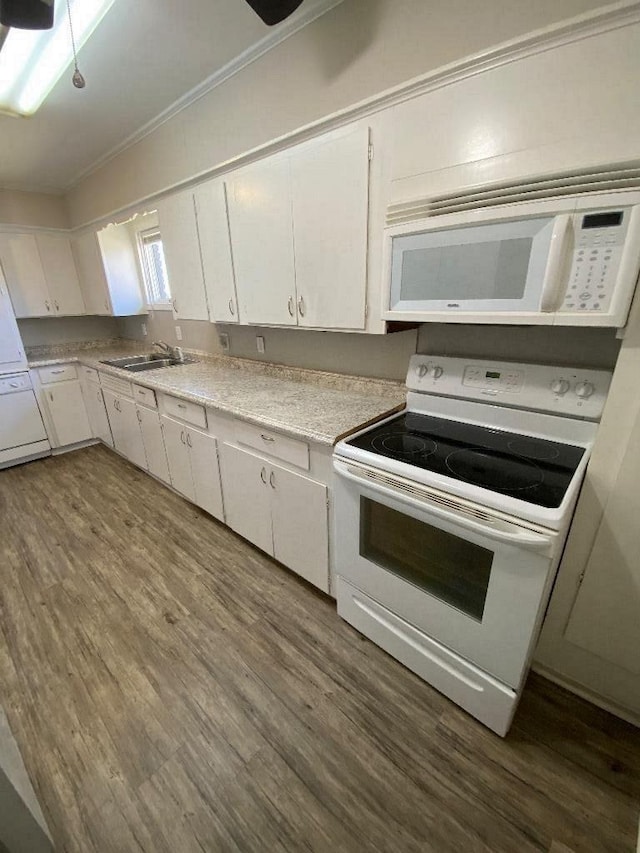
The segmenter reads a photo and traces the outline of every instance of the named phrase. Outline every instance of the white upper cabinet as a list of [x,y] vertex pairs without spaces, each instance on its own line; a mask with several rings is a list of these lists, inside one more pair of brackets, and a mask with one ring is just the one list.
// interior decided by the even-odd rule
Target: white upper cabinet
[[180,319],[209,320],[209,314],[202,267],[193,193],[185,192],[174,195],[159,202],[157,207],[161,235],[175,315]]
[[[101,261],[108,291],[108,298],[110,305],[110,313],[114,316],[130,316],[147,312],[146,300],[140,276],[137,247],[129,229],[125,224],[112,224],[100,230],[97,234],[99,249],[99,260]],[[96,285],[100,294],[96,300],[104,299],[97,281]],[[97,272],[93,276],[97,280]]]
[[233,176],[227,185],[228,191],[229,218],[238,296],[243,323],[274,325],[297,325],[293,232],[291,212],[291,190],[288,158],[283,156],[269,158]]
[[69,238],[61,234],[38,233],[40,234],[7,234],[0,239],[0,252],[16,316],[20,318],[34,317],[80,315],[86,313]]
[[321,328],[364,329],[367,283],[368,189],[369,185],[369,133],[367,128],[361,128],[339,138],[325,137],[293,154],[291,168],[298,322],[300,326]]
[[111,315],[112,309],[109,290],[96,233],[91,230],[73,238],[72,246],[84,301],[87,315]]
[[0,259],[2,263],[16,318],[41,317],[55,314],[48,290],[44,272],[35,236],[30,234],[8,234],[0,237]]
[[221,180],[213,180],[197,188],[194,194],[201,255],[205,286],[208,299],[210,318],[212,322],[239,323],[239,315],[228,222],[226,191],[225,183]]
[[52,304],[56,314],[65,315],[85,315],[85,307],[70,241],[68,237],[63,235],[37,234],[36,240]]

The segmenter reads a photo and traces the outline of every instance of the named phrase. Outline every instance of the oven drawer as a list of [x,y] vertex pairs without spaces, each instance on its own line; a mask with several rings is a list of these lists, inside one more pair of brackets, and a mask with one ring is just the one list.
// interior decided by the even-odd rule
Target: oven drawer
[[58,382],[77,379],[77,370],[75,364],[65,364],[61,365],[55,365],[47,367],[39,368],[38,372],[40,380],[42,384],[50,384]]
[[447,696],[501,736],[507,734],[517,703],[516,693],[449,650],[338,576],[337,581],[337,603],[338,615],[442,693]]

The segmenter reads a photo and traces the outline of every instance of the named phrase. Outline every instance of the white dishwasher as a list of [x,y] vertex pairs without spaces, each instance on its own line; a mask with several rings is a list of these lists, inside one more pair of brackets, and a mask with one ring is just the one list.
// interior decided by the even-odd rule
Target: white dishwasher
[[51,450],[43,421],[36,399],[29,374],[25,372],[6,375],[0,375],[0,469],[10,465],[48,455]]

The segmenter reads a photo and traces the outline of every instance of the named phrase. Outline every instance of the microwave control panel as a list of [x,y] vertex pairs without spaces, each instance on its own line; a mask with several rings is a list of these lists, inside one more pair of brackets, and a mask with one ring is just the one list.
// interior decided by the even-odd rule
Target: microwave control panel
[[575,241],[569,278],[563,301],[559,310],[566,312],[606,312],[609,308],[619,269],[624,241],[628,226],[629,208],[607,211],[581,212],[573,217]]

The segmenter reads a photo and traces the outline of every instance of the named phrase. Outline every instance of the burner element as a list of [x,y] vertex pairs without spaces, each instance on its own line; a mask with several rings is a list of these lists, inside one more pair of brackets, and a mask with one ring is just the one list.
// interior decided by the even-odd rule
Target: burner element
[[538,439],[522,437],[509,441],[507,445],[508,449],[520,456],[536,460],[551,461],[558,458],[560,454],[559,449],[548,442]]
[[498,452],[480,448],[469,448],[451,452],[445,459],[446,468],[457,477],[471,484],[504,492],[515,492],[535,488],[544,482],[544,472],[533,462],[522,458],[508,457]]
[[374,446],[381,452],[385,452],[396,456],[414,456],[420,454],[426,456],[431,455],[436,450],[436,443],[430,439],[404,433],[391,433],[378,436],[373,441]]

